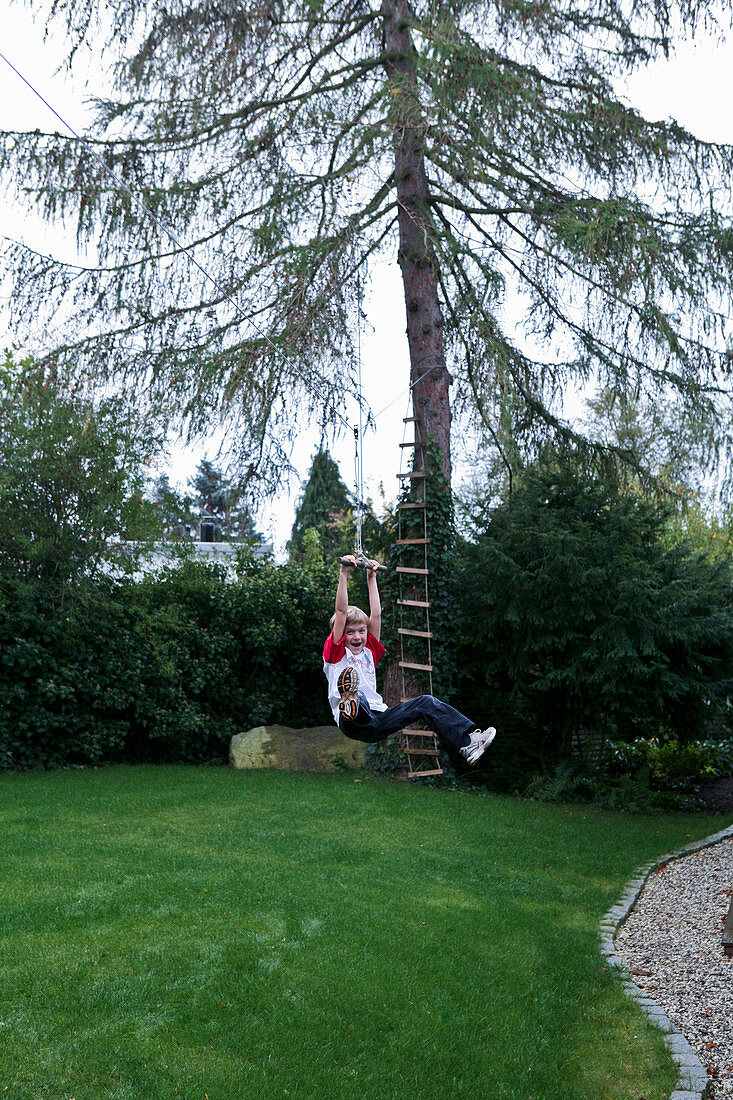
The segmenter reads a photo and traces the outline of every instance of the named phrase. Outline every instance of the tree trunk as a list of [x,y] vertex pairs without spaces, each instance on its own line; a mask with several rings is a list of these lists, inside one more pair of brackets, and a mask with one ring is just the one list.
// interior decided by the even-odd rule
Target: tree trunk
[[442,471],[450,485],[451,474],[450,439],[451,416],[449,390],[452,379],[446,368],[443,338],[443,320],[438,297],[438,270],[432,247],[433,224],[430,215],[429,192],[424,155],[425,121],[418,94],[415,72],[415,51],[410,32],[408,0],[383,0],[381,9],[384,20],[385,66],[392,85],[391,115],[394,125],[395,175],[398,202],[399,256],[405,296],[413,407],[420,438],[426,440],[432,437],[440,453]]

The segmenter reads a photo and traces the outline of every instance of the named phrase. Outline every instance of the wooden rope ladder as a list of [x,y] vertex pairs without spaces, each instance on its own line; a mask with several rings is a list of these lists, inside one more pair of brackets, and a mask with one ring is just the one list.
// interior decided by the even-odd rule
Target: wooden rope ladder
[[[422,684],[432,695],[432,632],[430,627],[429,570],[428,560],[429,540],[427,518],[427,457],[425,441],[419,438],[418,418],[406,416],[404,423],[413,425],[415,439],[401,444],[401,448],[413,450],[411,469],[397,476],[411,482],[410,499],[398,504],[398,544],[403,564],[398,565],[400,622],[399,632],[400,645],[401,697],[405,702],[425,692],[416,689]],[[435,732],[421,728],[407,728],[400,733],[400,744],[408,762],[408,778],[443,775],[438,739]]]

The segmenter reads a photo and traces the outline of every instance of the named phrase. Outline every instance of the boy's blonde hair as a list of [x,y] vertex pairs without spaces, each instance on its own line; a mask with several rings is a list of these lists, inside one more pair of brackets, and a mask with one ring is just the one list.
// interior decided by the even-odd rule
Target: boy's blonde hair
[[[368,626],[369,619],[365,612],[357,606],[351,605],[347,606],[345,625],[349,625],[355,623],[363,623]],[[332,628],[334,625],[336,614],[331,615],[330,624]]]

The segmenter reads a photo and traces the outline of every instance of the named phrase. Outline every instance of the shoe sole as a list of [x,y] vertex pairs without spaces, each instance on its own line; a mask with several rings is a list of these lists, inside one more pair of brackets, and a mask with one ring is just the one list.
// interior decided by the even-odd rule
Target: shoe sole
[[357,697],[359,680],[358,675],[355,670],[349,667],[342,672],[339,677],[337,682],[337,686],[340,693],[339,712],[346,717],[351,719],[355,718],[358,712],[358,702]]

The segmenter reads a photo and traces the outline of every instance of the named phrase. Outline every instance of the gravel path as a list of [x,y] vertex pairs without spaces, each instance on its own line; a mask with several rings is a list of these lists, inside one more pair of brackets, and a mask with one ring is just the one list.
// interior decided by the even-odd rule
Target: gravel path
[[724,955],[721,940],[733,888],[733,837],[667,864],[651,874],[629,916],[615,936],[616,951],[637,984],[663,1008],[678,1031],[686,1037],[714,1081],[714,1100],[733,1100],[733,959]]

